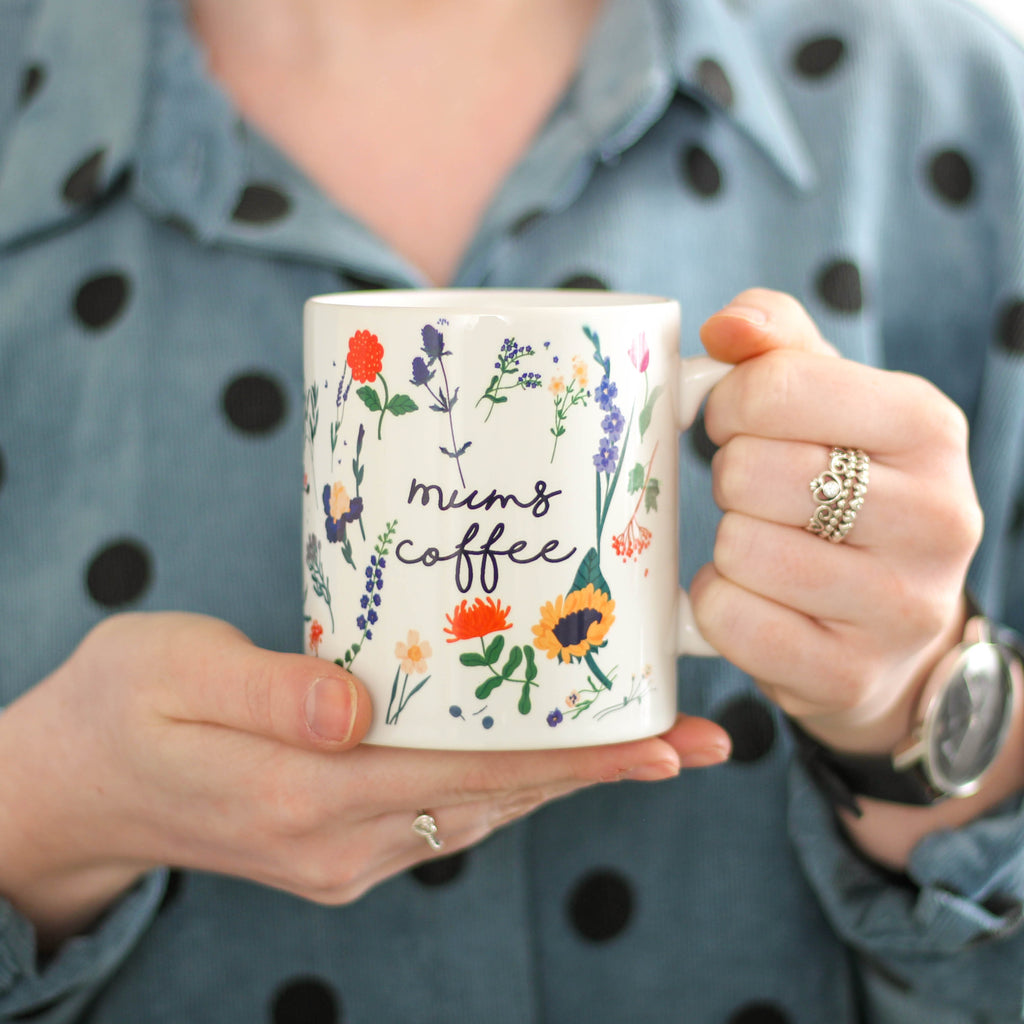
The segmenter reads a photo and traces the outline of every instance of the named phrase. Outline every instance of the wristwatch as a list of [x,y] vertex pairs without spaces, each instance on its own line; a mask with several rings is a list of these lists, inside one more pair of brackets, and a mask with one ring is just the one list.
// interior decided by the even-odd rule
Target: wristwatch
[[973,615],[967,623],[962,642],[940,660],[922,689],[911,735],[898,745],[891,755],[866,755],[841,752],[822,745],[791,720],[797,752],[813,779],[835,803],[859,816],[858,795],[901,804],[927,806],[949,798],[970,796],[977,791],[1005,742],[1013,717],[1017,694],[1013,674],[1021,672],[1024,640],[1011,630],[996,626],[981,615]]

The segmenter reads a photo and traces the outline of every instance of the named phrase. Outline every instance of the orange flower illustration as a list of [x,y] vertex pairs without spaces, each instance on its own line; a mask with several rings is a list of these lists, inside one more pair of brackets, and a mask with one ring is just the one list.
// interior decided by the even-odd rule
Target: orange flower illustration
[[309,639],[309,646],[315,656],[318,652],[318,650],[323,638],[323,628],[319,621],[315,620],[311,623]]
[[401,661],[401,670],[407,674],[415,673],[424,673],[427,669],[427,659],[431,657],[432,651],[430,643],[421,639],[417,630],[408,630],[406,643],[397,642],[395,646],[395,657]]
[[384,350],[376,335],[367,330],[358,330],[349,340],[349,350],[347,358],[347,363],[356,381],[363,383],[372,383],[382,368],[382,359]]
[[588,367],[581,357],[575,354],[572,358],[573,376],[577,384],[580,388],[585,389],[588,384]]
[[493,632],[509,629],[514,624],[507,622],[510,606],[503,609],[500,602],[490,598],[477,597],[472,606],[465,599],[456,607],[451,615],[445,615],[450,627],[444,627],[444,632],[449,634],[448,644],[459,640],[481,638]]

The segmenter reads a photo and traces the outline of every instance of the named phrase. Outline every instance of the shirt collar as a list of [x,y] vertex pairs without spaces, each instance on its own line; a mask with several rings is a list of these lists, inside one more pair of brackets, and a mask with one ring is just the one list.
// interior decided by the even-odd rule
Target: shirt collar
[[817,180],[815,166],[784,92],[781,79],[773,64],[778,58],[755,32],[751,14],[745,14],[726,0],[663,0],[661,8],[675,72],[682,92],[723,113],[768,154],[779,171],[799,190],[810,189]]
[[137,0],[104,0],[85,4],[77,0],[40,0],[28,31],[25,50],[26,70],[35,69],[38,87],[23,97],[5,138],[0,140],[0,245],[32,232],[43,231],[81,213],[83,208],[106,194],[122,177],[134,157],[146,77],[145,61],[149,50],[146,22]]
[[[56,226],[102,198],[132,170],[138,199],[165,217],[182,221],[200,237],[336,259],[336,231],[345,229],[347,249],[363,247],[369,261],[374,242],[338,210],[325,216],[325,204],[276,227],[232,217],[253,174],[253,162],[289,174],[288,164],[268,146],[238,130],[237,117],[221,91],[204,77],[201,55],[185,31],[180,0],[39,0],[28,38],[26,62],[45,70],[41,87],[23,102],[0,149],[0,245]],[[729,120],[767,154],[776,168],[796,189],[810,188],[815,179],[814,168],[771,61],[749,20],[720,0],[608,0],[575,86],[513,179],[517,187],[503,190],[490,214],[504,218],[551,203],[553,194],[571,198],[573,178],[581,185],[580,158],[588,149],[592,159],[609,160],[636,142],[679,90]],[[416,276],[396,258],[393,265],[375,268],[393,278]]]

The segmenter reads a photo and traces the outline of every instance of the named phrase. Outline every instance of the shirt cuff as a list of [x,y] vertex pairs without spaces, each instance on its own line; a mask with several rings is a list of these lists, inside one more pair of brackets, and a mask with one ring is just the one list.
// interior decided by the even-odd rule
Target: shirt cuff
[[922,1004],[990,1013],[993,1020],[1018,1021],[1024,993],[1024,936],[1020,928],[1024,914],[1024,813],[1020,798],[960,829],[933,833],[913,849],[906,875],[895,875],[863,857],[846,837],[830,805],[799,764],[793,764],[790,781],[789,830],[802,866],[836,932],[861,956],[868,972],[882,973],[889,984]]
[[7,901],[0,898],[0,1020],[14,1019],[14,1015],[32,1013],[35,1021],[66,1019],[67,1004],[80,1004],[117,969],[133,948],[156,914],[167,885],[168,871],[158,870],[147,875],[111,908],[90,932],[67,940],[46,964],[38,963],[36,935],[32,924]]

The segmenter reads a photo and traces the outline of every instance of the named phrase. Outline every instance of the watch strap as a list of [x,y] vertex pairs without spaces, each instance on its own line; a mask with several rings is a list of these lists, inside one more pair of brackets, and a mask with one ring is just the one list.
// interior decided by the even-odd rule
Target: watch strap
[[825,746],[812,737],[792,719],[787,719],[799,758],[812,779],[834,804],[860,816],[861,810],[857,801],[858,796],[907,805],[928,806],[943,798],[943,794],[933,787],[918,764],[902,771],[895,768],[891,755],[876,755],[841,752]]

